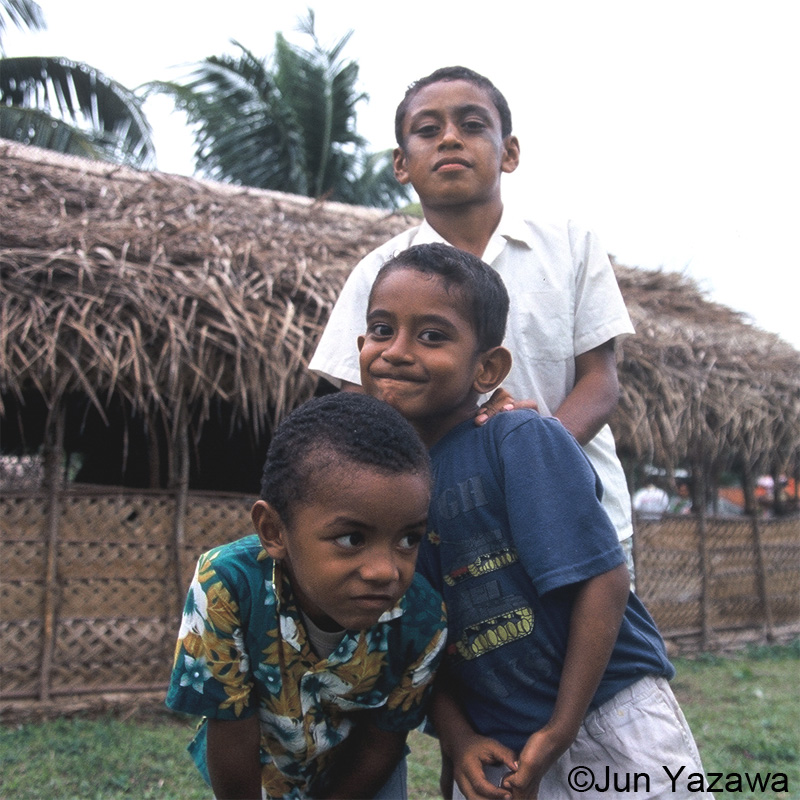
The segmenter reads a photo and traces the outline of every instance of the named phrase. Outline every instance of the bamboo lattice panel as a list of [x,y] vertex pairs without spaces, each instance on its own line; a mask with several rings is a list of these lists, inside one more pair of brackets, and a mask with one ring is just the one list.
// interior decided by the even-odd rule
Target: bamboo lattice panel
[[[37,494],[2,495],[0,504],[0,698],[36,698],[41,692],[47,597],[54,603],[52,654],[46,688],[50,695],[150,689],[167,685],[184,598],[199,553],[249,534],[252,497],[191,494],[187,505],[178,571],[175,550],[175,495],[163,492],[70,492],[62,495],[57,541],[53,550],[57,582],[48,595],[47,577],[48,539],[45,495]],[[765,614],[758,563],[759,547],[750,520],[706,520],[706,576],[697,520],[690,517],[673,517],[654,522],[638,522],[636,536],[637,590],[666,637],[697,634],[704,622],[703,591],[707,626],[716,631],[765,628]],[[769,614],[774,625],[800,622],[800,520],[795,518],[758,523]]]

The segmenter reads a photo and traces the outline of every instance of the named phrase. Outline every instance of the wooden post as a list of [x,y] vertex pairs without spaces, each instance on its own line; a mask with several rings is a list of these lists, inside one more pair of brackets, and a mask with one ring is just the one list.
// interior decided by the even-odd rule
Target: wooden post
[[184,578],[182,564],[185,541],[185,530],[186,514],[188,506],[188,497],[190,470],[190,454],[188,429],[183,417],[173,438],[177,450],[176,459],[172,462],[177,464],[177,474],[174,481],[175,495],[175,508],[173,532],[174,564],[174,572],[178,614],[183,607],[187,587]]
[[706,486],[705,473],[702,467],[692,470],[698,482],[698,494],[702,501],[699,507],[697,516],[699,541],[699,551],[701,571],[701,650],[706,651],[709,645],[711,633],[710,624],[710,599],[711,581],[710,572],[711,568],[708,551],[706,517]]
[[764,556],[762,533],[760,523],[757,515],[752,516],[752,527],[756,551],[757,588],[763,612],[766,629],[766,638],[769,643],[774,642],[774,622],[771,610],[767,585],[766,568]]
[[63,483],[63,473],[64,409],[58,406],[51,414],[46,425],[44,452],[44,486],[47,496],[47,506],[46,521],[43,537],[46,543],[45,582],[42,646],[40,666],[39,699],[44,702],[49,701],[51,689],[51,679],[56,637],[57,614],[60,595],[60,589],[58,573],[58,552]]
[[756,556],[756,570],[757,588],[760,604],[763,610],[767,641],[771,643],[774,639],[774,622],[769,599],[763,543],[762,532],[759,520],[760,510],[757,503],[755,492],[755,482],[753,472],[748,468],[744,468],[742,479],[745,497],[745,508],[751,519]]

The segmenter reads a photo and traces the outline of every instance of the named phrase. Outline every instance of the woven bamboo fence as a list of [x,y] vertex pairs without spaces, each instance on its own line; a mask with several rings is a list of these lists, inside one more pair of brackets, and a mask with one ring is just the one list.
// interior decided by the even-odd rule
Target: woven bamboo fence
[[175,492],[116,491],[74,490],[57,494],[57,508],[50,510],[45,493],[8,493],[0,498],[0,699],[34,698],[45,701],[61,696],[94,693],[156,691],[166,686],[182,605],[198,553],[249,533],[249,510],[253,499],[240,495],[208,495],[192,493],[182,519],[178,518]]
[[[249,510],[253,497],[190,492],[186,504],[176,502],[175,492],[72,489],[50,495],[40,492],[7,492],[0,497],[0,701],[34,700],[55,703],[68,696],[164,691],[167,684],[183,601],[198,553],[249,533]],[[800,623],[800,520],[706,519],[683,517],[638,523],[636,539],[637,589],[667,638],[677,638],[695,649],[718,647],[734,634],[749,631],[769,639],[776,629]]]
[[773,641],[778,630],[787,627],[796,631],[800,622],[800,517],[765,519],[746,517],[726,518],[666,517],[658,521],[638,521],[634,540],[637,592],[657,622],[663,635],[683,651],[712,650],[724,647],[745,633],[760,641]]

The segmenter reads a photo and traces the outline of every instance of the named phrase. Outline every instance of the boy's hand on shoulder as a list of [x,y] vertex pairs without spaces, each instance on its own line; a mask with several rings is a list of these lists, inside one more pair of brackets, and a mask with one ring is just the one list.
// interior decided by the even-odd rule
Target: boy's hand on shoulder
[[475,420],[477,425],[483,425],[490,418],[501,412],[522,409],[538,410],[538,404],[533,400],[515,400],[508,391],[501,386],[497,388],[486,403],[479,408]]
[[467,800],[482,800],[486,798],[497,800],[509,800],[512,796],[509,790],[492,785],[485,777],[483,767],[486,765],[503,764],[510,770],[516,770],[516,756],[511,750],[493,739],[473,733],[459,740],[452,752],[455,780]]

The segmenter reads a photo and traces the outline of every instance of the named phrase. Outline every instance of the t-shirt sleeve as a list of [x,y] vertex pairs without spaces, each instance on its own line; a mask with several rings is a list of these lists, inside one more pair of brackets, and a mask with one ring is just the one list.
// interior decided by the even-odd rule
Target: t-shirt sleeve
[[375,275],[383,260],[378,251],[374,251],[357,265],[348,277],[332,311],[309,365],[310,370],[340,388],[343,381],[361,385],[357,341],[366,329],[366,315],[368,298]]
[[573,338],[574,354],[580,355],[612,339],[634,333],[634,329],[606,251],[595,234],[580,228],[570,221],[568,228],[571,252],[575,263],[576,278]]
[[557,588],[585,580],[608,571],[625,560],[615,529],[601,503],[602,489],[599,479],[581,448],[560,422],[554,419],[531,416],[528,420],[505,431],[498,442],[499,466],[511,533],[521,562],[540,595]]
[[436,672],[443,656],[447,632],[444,606],[440,595],[434,591],[423,577],[417,574],[406,596],[406,605],[400,637],[391,641],[389,647],[390,671],[399,676],[394,687],[388,695],[386,704],[376,713],[373,721],[381,729],[393,731],[409,731],[419,726],[424,719]]
[[170,708],[187,713],[219,719],[233,720],[250,716],[256,711],[256,705],[251,703],[252,685],[245,652],[239,606],[228,584],[215,569],[215,550],[200,557],[187,597],[176,647],[172,673],[166,703]]

